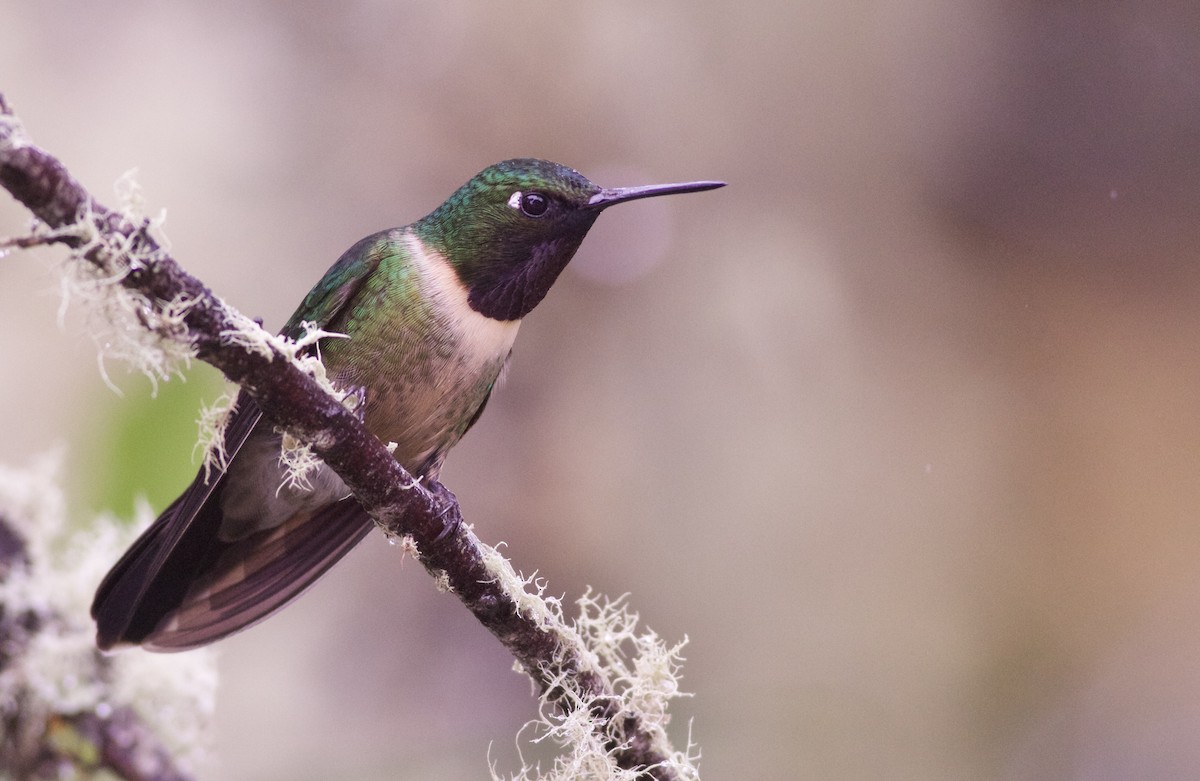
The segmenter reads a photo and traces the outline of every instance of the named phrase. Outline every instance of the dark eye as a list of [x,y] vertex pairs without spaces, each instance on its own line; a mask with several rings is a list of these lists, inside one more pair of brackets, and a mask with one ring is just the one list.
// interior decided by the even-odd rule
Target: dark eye
[[535,192],[527,192],[522,195],[520,201],[520,208],[523,214],[527,216],[536,218],[544,215],[548,210],[550,205],[550,201],[548,197],[541,193]]

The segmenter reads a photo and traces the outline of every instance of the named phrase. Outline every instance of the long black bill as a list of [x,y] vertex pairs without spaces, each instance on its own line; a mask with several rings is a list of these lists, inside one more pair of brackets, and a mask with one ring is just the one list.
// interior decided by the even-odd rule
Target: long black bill
[[725,182],[717,181],[698,181],[693,182],[604,189],[589,199],[587,207],[599,209],[623,202],[638,199],[673,194],[703,191],[719,188],[725,186]]

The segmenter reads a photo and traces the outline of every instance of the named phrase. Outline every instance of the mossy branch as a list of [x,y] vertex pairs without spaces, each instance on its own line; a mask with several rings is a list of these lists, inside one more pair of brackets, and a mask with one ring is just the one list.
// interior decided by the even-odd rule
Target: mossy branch
[[[120,307],[135,314],[134,324],[182,355],[193,355],[210,364],[247,390],[273,424],[307,445],[342,478],[365,509],[388,534],[413,538],[425,569],[456,594],[477,619],[505,645],[542,691],[544,700],[564,715],[581,720],[622,778],[647,777],[665,780],[697,777],[690,753],[673,750],[664,732],[665,713],[642,707],[644,696],[604,668],[581,630],[564,620],[558,603],[526,590],[527,585],[494,550],[479,541],[462,519],[455,497],[438,482],[416,482],[344,404],[328,392],[295,359],[287,344],[223,302],[196,278],[185,272],[155,238],[151,222],[100,204],[54,156],[32,144],[0,94],[0,184],[31,211],[45,228],[9,246],[60,243],[126,296]],[[674,665],[678,656],[668,653],[667,665]]]
[[[190,764],[202,755],[215,685],[214,655],[204,650],[190,658],[157,657],[165,663],[148,666],[132,655],[104,655],[94,646],[92,628],[86,618],[88,572],[98,575],[129,537],[131,530],[108,527],[98,534],[68,534],[64,502],[55,482],[58,458],[51,456],[25,471],[0,467],[0,779],[120,778],[129,781],[191,781]],[[155,719],[165,703],[179,715]]]

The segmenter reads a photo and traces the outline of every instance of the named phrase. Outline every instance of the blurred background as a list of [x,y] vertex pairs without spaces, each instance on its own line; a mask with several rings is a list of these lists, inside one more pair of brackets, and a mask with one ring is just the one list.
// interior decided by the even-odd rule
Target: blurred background
[[[706,779],[1161,779],[1193,777],[1200,762],[1200,350],[1200,219],[1200,16],[1189,4],[917,0],[861,4],[834,2],[501,3],[80,2],[0,0],[0,87],[33,136],[104,200],[123,171],[136,167],[151,213],[168,208],[166,229],[178,260],[239,309],[276,329],[339,253],[364,234],[421,217],[483,165],[517,155],[557,159],[610,186],[706,178],[727,179],[724,191],[629,204],[604,214],[567,273],[523,328],[507,383],[442,472],[478,532],[571,601],[587,587],[630,596],[644,623],[671,641],[690,639],[673,738],[698,742]],[[529,686],[497,643],[399,551],[373,536],[302,600],[271,621],[223,643],[214,754],[206,779],[480,779],[489,757],[514,770],[513,733],[536,712]],[[65,444],[72,511],[82,525],[102,509],[127,515],[137,494],[162,507],[192,476],[197,409],[221,392],[220,377],[201,365],[151,398],[149,382],[109,367],[125,395],[106,389],[77,312],[57,325],[57,250],[0,260],[1,459],[12,466]],[[22,233],[28,215],[0,196],[0,234]]]

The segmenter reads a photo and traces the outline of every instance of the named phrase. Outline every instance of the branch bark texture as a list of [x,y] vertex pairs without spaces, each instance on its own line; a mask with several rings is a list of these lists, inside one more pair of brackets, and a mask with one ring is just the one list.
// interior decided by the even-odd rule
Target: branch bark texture
[[439,484],[419,485],[354,414],[276,348],[248,347],[229,336],[256,326],[217,297],[201,282],[186,272],[154,238],[148,224],[99,203],[56,158],[28,141],[20,124],[0,95],[0,183],[49,230],[45,240],[63,244],[143,296],[151,308],[143,322],[165,340],[186,341],[200,358],[246,389],[273,423],[309,445],[345,482],[368,513],[388,532],[413,538],[423,566],[448,585],[479,621],[503,643],[551,701],[567,708],[581,698],[588,703],[597,729],[620,767],[663,780],[681,778],[671,760],[672,750],[660,726],[650,725],[637,709],[628,706],[572,630],[557,618],[524,608],[530,595],[506,588],[495,567],[495,558],[463,522],[454,496]]

